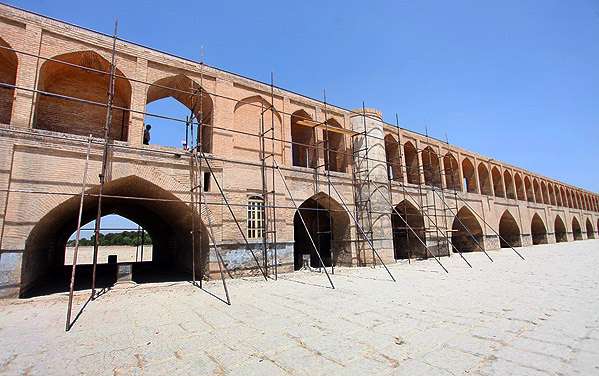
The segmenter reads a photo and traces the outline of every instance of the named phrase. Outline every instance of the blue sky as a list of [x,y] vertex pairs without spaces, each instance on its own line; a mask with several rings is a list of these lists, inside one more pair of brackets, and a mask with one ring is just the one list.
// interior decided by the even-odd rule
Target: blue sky
[[[267,82],[273,70],[277,86],[318,98],[326,88],[328,101],[347,108],[360,107],[362,102],[382,110],[387,121],[394,122],[397,111],[402,127],[421,132],[427,127],[430,134],[471,150],[599,193],[599,0],[555,1],[345,1],[339,2],[307,1],[289,3],[278,1],[231,2],[221,1],[116,2],[48,1],[8,1],[13,5],[111,34],[115,17],[120,18],[119,35],[123,38],[186,57],[199,59],[202,46],[207,64]],[[167,102],[155,106],[163,111],[183,118],[187,113]],[[153,137],[177,145],[182,137],[157,130]]]

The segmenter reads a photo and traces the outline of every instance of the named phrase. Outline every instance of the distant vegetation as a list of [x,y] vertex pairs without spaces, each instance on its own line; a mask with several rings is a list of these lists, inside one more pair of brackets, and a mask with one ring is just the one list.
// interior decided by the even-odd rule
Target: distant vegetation
[[[142,245],[142,236],[141,232],[135,231],[122,231],[124,232],[116,233],[100,234],[99,241],[99,246],[114,246],[118,245],[137,246]],[[93,246],[95,241],[95,235],[92,235],[90,239],[81,238],[79,244],[81,246]],[[143,242],[144,245],[152,245],[152,240],[148,233],[144,231]],[[67,247],[71,247],[75,246],[75,239],[67,241]]]

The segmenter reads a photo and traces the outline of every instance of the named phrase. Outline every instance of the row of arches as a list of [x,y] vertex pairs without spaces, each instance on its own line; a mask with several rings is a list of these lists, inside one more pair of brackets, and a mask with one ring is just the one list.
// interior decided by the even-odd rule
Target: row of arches
[[[445,176],[445,188],[455,190],[492,196],[557,206],[593,211],[599,211],[599,199],[592,195],[557,184],[506,169],[502,172],[498,166],[489,167],[485,162],[479,162],[476,167],[471,158],[465,156],[460,163],[451,151],[440,157],[431,146],[426,146],[420,153],[411,141],[407,141],[401,146],[392,134],[387,134],[385,138],[386,159],[389,179],[415,184],[423,183],[431,186],[442,187],[442,176]],[[420,166],[423,173],[421,179]]]

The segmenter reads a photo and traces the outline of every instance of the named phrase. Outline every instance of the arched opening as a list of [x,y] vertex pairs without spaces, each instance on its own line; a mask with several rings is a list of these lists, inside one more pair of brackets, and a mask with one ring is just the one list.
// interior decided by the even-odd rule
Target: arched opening
[[385,143],[385,148],[387,167],[387,172],[389,180],[396,181],[402,181],[403,179],[401,171],[401,157],[399,153],[399,144],[397,140],[391,135],[386,135],[384,139]]
[[329,146],[327,151],[326,146],[324,150],[323,150],[325,166],[329,171],[342,172],[346,172],[347,167],[346,156],[345,137],[340,124],[335,119],[328,119],[326,122],[327,128],[323,129],[323,136],[325,144]]
[[528,176],[525,176],[524,181],[526,192],[526,197],[528,202],[534,202],[535,200],[532,185]]
[[556,241],[557,242],[567,242],[567,234],[564,222],[563,221],[560,217],[561,216],[557,215],[554,224],[554,230]]
[[543,203],[543,198],[539,183],[538,182],[536,179],[533,179],[533,185],[535,201],[537,203]]
[[[16,78],[18,62],[18,58],[15,52],[8,49],[2,48],[0,51],[0,82],[11,85],[16,85]],[[15,89],[7,87],[0,87],[0,123],[5,124],[10,124],[13,104],[14,99]],[[8,48],[12,48],[4,39],[0,38],[0,46]]]
[[573,217],[572,222],[572,231],[574,240],[583,240],[581,228],[579,222],[576,217]]
[[459,166],[457,160],[451,153],[447,153],[443,158],[444,172],[446,180],[446,184],[448,189],[457,191],[461,190],[462,185],[460,181]]
[[[271,111],[272,107],[270,103],[258,95],[239,100],[235,106],[233,117],[233,129],[238,132],[232,132],[233,155],[238,159],[248,161],[257,161],[260,157],[260,140],[259,136],[261,129],[261,124],[263,119],[264,129],[266,130],[270,129],[274,121],[274,135],[275,139],[281,139],[281,117],[277,110]],[[275,146],[274,154],[280,158],[280,149]],[[266,152],[270,154],[271,150],[270,143],[266,143]]]
[[458,212],[452,223],[452,234],[451,241],[454,247],[461,252],[472,252],[481,250],[477,244],[484,248],[482,229],[474,214],[467,207],[462,207]]
[[509,171],[505,169],[504,174],[504,183],[506,191],[506,195],[508,199],[515,199],[517,198],[513,180],[511,175]]
[[549,193],[547,187],[547,186],[544,181],[541,181],[541,188],[543,200],[543,203],[549,205],[550,203]]
[[408,183],[415,184],[420,184],[418,157],[416,149],[411,142],[406,142],[404,145],[404,154],[405,158],[407,179]]
[[591,221],[587,218],[586,223],[586,227],[587,239],[593,239],[595,238],[594,231]]
[[535,213],[533,216],[531,223],[531,233],[533,245],[544,244],[548,244],[547,233],[546,228],[542,220],[539,215]]
[[310,115],[305,110],[298,110],[291,115],[292,156],[293,166],[311,168],[315,168],[317,164],[317,158],[315,144],[314,122]]
[[505,210],[499,222],[500,248],[521,247],[521,241],[520,230],[516,221],[509,211]]
[[474,167],[472,163],[469,159],[465,158],[462,162],[462,170],[464,182],[463,181],[464,188],[467,192],[472,193],[477,193],[477,183],[475,171]]
[[408,201],[404,200],[398,204],[392,212],[392,225],[393,237],[394,255],[395,259],[420,258],[427,258],[426,249],[423,243],[426,244],[426,234],[424,224],[424,219],[420,211]]
[[557,202],[554,187],[552,184],[548,184],[549,197],[551,204],[552,205],[556,206],[557,204]]
[[563,187],[560,187],[561,196],[562,204],[563,207],[567,207],[569,206],[568,202],[568,198],[565,191]]
[[[191,208],[171,193],[148,181],[136,176],[130,176],[105,183],[104,195],[102,203],[103,215],[116,214],[138,224],[148,232],[152,240],[151,262],[132,262],[133,278],[138,282],[182,279],[189,279],[191,274],[192,248],[191,234],[192,226],[192,213]],[[35,292],[36,287],[55,285],[59,290],[66,291],[68,284],[64,277],[70,274],[70,266],[65,266],[65,247],[71,235],[76,229],[79,201],[79,197],[72,197],[50,211],[36,225],[28,236],[25,247],[21,279],[21,297]],[[195,217],[196,233],[204,236],[196,236],[194,244],[195,250],[194,266],[197,274],[208,269],[208,238],[200,219]],[[87,223],[95,219],[97,208],[97,198],[89,194],[84,201],[82,223]],[[85,274],[90,265],[83,265],[80,279],[86,288]],[[113,273],[109,267],[99,267],[97,273]],[[115,196],[140,197],[147,198],[142,200],[121,199]],[[97,187],[87,191],[91,194],[97,193]],[[110,280],[111,275],[105,275],[98,278]]]
[[[84,68],[63,64],[57,61],[49,60],[42,64],[39,75],[38,90],[54,94],[105,104],[107,103],[110,78],[110,63],[96,52],[92,51],[81,51],[56,56],[52,59],[72,64],[83,66]],[[75,99],[61,98],[48,94],[38,93],[35,109],[34,128],[86,136],[91,134],[95,137],[103,138],[107,110],[105,106],[82,102]],[[131,87],[129,80],[125,79],[123,73],[117,68],[115,72],[115,92],[113,104],[116,108],[112,109],[112,118],[109,137],[115,140],[126,141],[128,135],[129,111],[118,108],[130,109]]]
[[[318,267],[322,266],[310,238],[311,237],[319,251],[320,255],[325,266],[338,265],[351,265],[351,250],[347,241],[349,234],[349,217],[341,205],[327,195],[321,192],[304,201],[299,207],[294,216],[294,269],[299,271],[308,261],[311,267]],[[302,224],[302,217],[306,225]]]
[[425,180],[425,184],[437,187],[441,187],[441,177],[440,173],[439,160],[438,156],[430,146],[427,146],[422,152],[422,160],[424,176]]
[[497,197],[505,197],[505,193],[503,187],[503,183],[502,176],[499,170],[495,165],[492,169],[492,174],[493,186],[496,198]]
[[487,167],[482,163],[480,163],[478,167],[478,172],[480,183],[481,194],[492,196],[493,196],[493,192],[492,188],[491,181]]
[[526,196],[524,188],[524,185],[520,176],[517,172],[514,176],[517,198],[519,200],[524,201],[526,200]]
[[186,130],[186,124],[182,122],[146,115],[145,121],[152,124],[150,143],[178,147],[185,143],[189,146],[194,146],[201,143],[203,152],[212,153],[212,134],[213,102],[210,96],[194,81],[185,75],[179,74],[159,79],[148,88],[146,102],[146,112],[150,114],[157,114],[175,119],[183,120],[191,116],[192,112],[194,118],[193,129]]

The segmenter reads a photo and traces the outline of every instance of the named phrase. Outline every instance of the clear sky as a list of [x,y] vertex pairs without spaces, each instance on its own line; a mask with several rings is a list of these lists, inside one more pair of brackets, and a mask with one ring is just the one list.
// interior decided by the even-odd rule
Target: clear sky
[[[206,62],[210,65],[267,82],[273,70],[276,85],[311,97],[322,98],[322,91],[326,88],[328,101],[346,108],[360,107],[362,102],[383,112],[386,121],[393,122],[398,112],[402,127],[421,132],[427,127],[430,134],[471,150],[596,192],[599,188],[599,0],[481,1],[299,1],[291,3],[280,1],[111,1],[93,2],[85,1],[7,1],[13,5],[110,34],[115,17],[119,18],[119,37],[197,60],[203,46]],[[186,113],[165,103],[156,108],[185,117]],[[170,136],[157,131],[152,137],[167,140]],[[171,135],[167,142],[178,144],[181,137]]]

